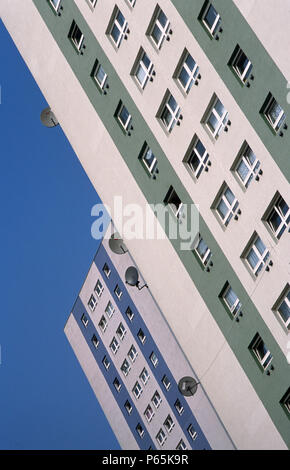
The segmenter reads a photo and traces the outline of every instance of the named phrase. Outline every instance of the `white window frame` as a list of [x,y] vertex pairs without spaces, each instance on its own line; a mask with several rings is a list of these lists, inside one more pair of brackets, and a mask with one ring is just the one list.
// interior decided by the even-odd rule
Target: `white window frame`
[[156,439],[157,441],[160,446],[163,446],[165,442],[167,439],[167,437],[165,433],[161,427],[156,436]]
[[[132,119],[132,115],[130,114],[128,110],[124,104],[121,104],[119,111],[118,110],[117,117],[118,121],[124,130],[127,132],[129,131],[129,127],[131,123]],[[125,125],[123,122],[120,117],[123,110],[124,109],[128,112],[128,116]]]
[[99,279],[98,279],[96,284],[94,290],[98,298],[100,298],[104,289],[104,287]]
[[[267,369],[272,361],[273,357],[270,351],[263,340],[260,335],[258,335],[255,341],[251,346],[251,349],[255,356],[258,361],[265,371]],[[261,357],[257,349],[257,347],[260,343],[261,342],[262,342],[267,350],[267,351],[263,357]],[[268,358],[270,358],[269,362],[268,359]]]
[[[154,65],[146,52],[142,49],[139,55],[138,61],[134,70],[134,76],[135,80],[140,88],[144,89],[152,73]],[[142,82],[139,79],[137,75],[140,67],[144,73],[144,78]],[[144,60],[143,61],[145,55],[146,56],[150,62],[148,67],[146,67]]]
[[[128,28],[128,23],[125,18],[125,17],[119,8],[117,8],[111,20],[111,25],[109,31],[109,35],[114,45],[118,48],[119,48]],[[117,40],[116,42],[112,34],[114,27],[116,27],[119,33],[119,35]],[[117,18],[120,12],[124,19],[124,23],[122,26],[119,22]]]
[[127,0],[131,7],[133,8],[135,6],[136,0]]
[[95,8],[97,1],[98,0],[88,0],[92,7],[93,8]]
[[170,433],[174,427],[175,425],[175,424],[171,416],[169,414],[163,424],[167,432]]
[[[267,223],[269,226],[272,232],[277,239],[280,239],[284,231],[283,231],[280,236],[280,233],[284,226],[286,230],[290,223],[290,208],[289,206],[281,195],[279,193],[279,197],[277,198],[275,203],[271,205],[271,209],[267,218]],[[270,221],[271,216],[272,216],[274,211],[277,213],[281,220],[279,227],[275,230],[274,227]],[[284,203],[288,206],[288,210],[287,211],[285,216],[280,209],[279,204],[280,201],[284,201]]]
[[121,298],[123,293],[121,289],[118,284],[117,284],[114,290],[114,292],[116,296],[120,301]]
[[195,440],[197,437],[197,432],[194,428],[192,424],[191,423],[187,429],[188,433],[192,440]]
[[105,263],[102,270],[103,270],[104,273],[107,278],[109,278],[110,274],[111,274],[111,270],[108,265],[109,264]]
[[150,378],[150,376],[147,369],[144,367],[139,377],[143,384],[145,386],[148,382]]
[[132,413],[133,408],[131,404],[127,399],[124,406],[129,415]]
[[[259,236],[260,235],[256,235],[250,245],[249,248],[246,253],[245,258],[248,267],[251,272],[257,277],[265,265],[270,255],[270,253],[263,241]],[[252,267],[248,260],[248,257],[252,249],[258,258],[258,260],[255,266],[256,267]],[[256,246],[256,242],[260,239],[262,244],[266,247],[264,251],[262,255]]]
[[116,331],[116,333],[121,341],[123,340],[127,332],[127,331],[122,322],[121,322],[118,327]]
[[137,381],[134,386],[132,390],[132,392],[136,399],[139,399],[143,392],[143,389],[139,382]]
[[[228,284],[225,290],[222,295],[223,301],[228,309],[230,311],[234,318],[237,316],[240,311],[242,307],[242,304],[240,300],[233,289],[232,288],[230,284]],[[233,305],[230,305],[226,297],[230,290],[232,291],[237,298],[236,299]]]
[[[122,362],[121,368],[120,368],[125,377],[128,375],[131,369],[131,366],[128,360],[126,359],[124,359],[123,364]],[[123,366],[125,365],[126,363],[126,370],[124,370]]]
[[[182,218],[184,206],[178,195],[173,187],[172,188],[170,192],[166,198],[166,203],[169,207],[174,216],[178,219]],[[172,201],[172,198],[175,193],[176,197],[180,200],[178,208]]]
[[135,314],[134,313],[130,307],[127,307],[126,311],[126,315],[128,318],[130,322],[132,322]]
[[82,314],[81,320],[84,326],[87,327],[89,322],[89,320],[86,315],[87,314]]
[[[142,329],[140,328],[137,334],[138,338],[142,345],[143,344],[144,344],[146,340],[146,336]],[[140,337],[140,333],[144,334],[143,335],[143,338]]]
[[[108,326],[108,322],[104,315],[103,314],[100,320],[98,325],[103,333],[105,332]],[[101,325],[104,324],[104,326]]]
[[[75,23],[72,30],[70,35],[70,39],[78,51],[80,51],[81,48],[83,43],[84,37],[84,36],[81,30],[76,23]],[[79,30],[81,34],[81,38],[80,38],[79,42],[76,41],[74,37],[75,34],[77,30]]]
[[136,430],[139,436],[142,438],[144,437],[145,432],[141,424],[139,422],[136,427]]
[[155,392],[151,400],[151,401],[156,409],[158,409],[162,402],[162,399],[159,393],[157,392],[159,391],[155,391]]
[[179,415],[182,415],[184,411],[184,408],[179,399],[177,399],[174,405]]
[[288,286],[288,287],[283,295],[276,308],[275,307],[275,311],[279,317],[279,318],[285,327],[289,330],[290,330],[290,315],[286,321],[283,318],[279,310],[284,302],[290,311],[290,300],[288,297],[290,293],[290,286]]
[[[235,174],[236,172],[238,178],[242,185],[247,189],[251,181],[256,174],[260,166],[260,162],[248,144],[245,144],[240,157],[238,160],[237,164],[235,166]],[[241,177],[238,172],[238,169],[241,164],[242,161],[248,170],[248,173],[244,181]],[[248,152],[252,152],[252,154],[255,158],[255,162],[251,163],[248,157]]]
[[[163,106],[162,107],[159,118],[162,124],[166,131],[166,132],[171,133],[177,122],[181,112],[181,108],[178,104],[174,97],[170,92]],[[166,123],[163,118],[163,115],[167,109],[171,117],[168,125]],[[175,111],[170,105],[169,103],[171,96],[177,105]]]
[[165,388],[168,391],[169,390],[171,386],[171,382],[170,381],[166,375],[164,375],[162,379],[162,383]]
[[[266,106],[264,113],[265,118],[266,118],[270,125],[276,133],[277,133],[283,124],[286,118],[285,112],[275,98],[271,95],[269,101]],[[272,120],[270,116],[270,113],[271,109],[276,105],[278,105],[281,109],[281,110],[278,116],[274,122]],[[279,122],[284,115],[284,119],[280,122],[282,123],[278,126]]]
[[283,407],[287,412],[290,416],[290,390],[288,389],[286,393],[284,395],[281,401],[280,402]]
[[[192,82],[194,83],[196,79],[196,77],[199,71],[199,67],[197,63],[190,53],[186,50],[183,61],[178,71],[177,78],[178,83],[185,92],[187,94],[188,94],[192,86]],[[189,76],[187,83],[184,87],[183,83],[180,81],[180,77],[183,67]],[[192,71],[186,62],[186,61],[189,57],[190,56],[195,63],[193,70]]]
[[[98,63],[98,64],[94,72],[93,77],[95,81],[101,90],[103,90],[105,86],[108,76],[103,67],[101,63]],[[101,69],[102,69],[104,73],[104,77],[103,77],[102,81],[99,80],[97,75],[100,70]]]
[[[142,153],[141,159],[145,166],[148,172],[152,175],[154,171],[157,164],[157,159],[152,151],[152,150],[147,144],[143,152]],[[151,152],[151,154],[153,157],[152,163],[149,166],[148,164],[146,158],[145,160],[145,156],[149,153],[147,152]]]
[[110,366],[110,362],[107,356],[105,355],[102,361],[103,364],[106,370],[108,370]]
[[[203,23],[212,36],[214,36],[217,27],[220,23],[221,19],[221,17],[211,2],[210,2],[205,11],[203,15],[202,14],[202,19]],[[207,15],[211,7],[214,9],[217,14],[216,18],[212,26],[211,27],[206,23],[205,18]]]
[[[198,137],[196,137],[187,158],[186,158],[185,162],[190,170],[190,171],[194,176],[197,180],[198,179],[202,172],[208,160],[209,156],[209,155],[205,147],[201,141]],[[196,169],[193,168],[192,161],[195,155],[199,161],[199,163]],[[205,149],[203,153],[204,154],[200,154],[197,148],[197,146],[200,141],[201,144]]]
[[97,305],[97,300],[94,296],[93,294],[92,294],[89,299],[88,304],[89,307],[91,311],[94,311]]
[[128,353],[129,354],[127,354],[133,364],[135,362],[138,355],[138,352],[134,345],[132,345]]
[[[150,37],[156,47],[160,50],[164,41],[164,40],[167,36],[170,27],[170,23],[167,17],[161,8],[159,7],[153,23],[151,28],[150,29]],[[160,38],[158,42],[156,42],[154,37],[153,34],[155,27],[156,27],[160,30],[161,34]],[[159,20],[159,17],[161,13],[165,16],[166,20],[166,23],[164,27]]]
[[120,392],[121,388],[121,384],[118,379],[119,378],[115,378],[113,382],[113,384],[115,388],[117,391],[118,392]]
[[150,354],[150,360],[154,367],[155,369],[158,365],[159,361],[157,356],[154,351]]
[[[210,249],[205,241],[201,236],[202,235],[198,234],[198,238],[195,249],[194,250],[201,262],[206,267],[211,258],[212,254],[211,250]],[[198,246],[199,248],[201,241],[202,243],[203,241],[207,248],[204,254],[202,255],[198,250]]]
[[120,347],[120,343],[118,341],[115,336],[114,336],[110,344],[110,348],[114,355],[116,355],[117,352]]
[[[221,193],[215,206],[215,209],[218,216],[222,224],[226,226],[227,227],[239,206],[239,202],[238,200],[228,185],[225,185]],[[226,205],[227,209],[227,213],[223,220],[222,216],[219,211],[218,208],[221,203],[222,202]],[[232,203],[229,202],[226,196],[226,193],[228,190],[233,194],[234,198]]]
[[[218,97],[216,97],[212,105],[208,114],[207,115],[205,122],[207,128],[211,135],[217,140],[221,132],[224,128],[228,119],[229,114],[228,113],[228,112],[221,101],[220,101]],[[208,123],[210,118],[210,116],[213,114],[217,121],[217,123],[216,127],[213,131]],[[224,109],[222,116],[219,115],[215,108],[219,100]]]
[[[241,80],[244,84],[246,80],[252,68],[252,64],[248,57],[243,50],[239,47],[231,63],[231,65],[236,74],[240,80]],[[245,56],[248,61],[248,62],[242,74],[240,72],[238,68],[237,67],[237,63],[240,58],[241,58],[242,54]]]
[[61,3],[62,0],[57,0],[56,5],[55,5],[53,0],[49,0],[50,3],[53,9],[57,12],[58,12],[60,7]]
[[144,412],[144,416],[145,416],[148,422],[151,422],[155,414],[155,413],[151,405],[149,403]]
[[108,301],[108,303],[105,309],[105,312],[109,320],[110,319],[111,319],[115,311],[115,308],[111,301]]
[[181,439],[176,448],[176,450],[186,450],[187,448],[186,443],[182,440],[184,439]]
[[97,349],[99,345],[99,341],[95,334],[92,336],[91,342],[92,340],[92,343],[96,349]]

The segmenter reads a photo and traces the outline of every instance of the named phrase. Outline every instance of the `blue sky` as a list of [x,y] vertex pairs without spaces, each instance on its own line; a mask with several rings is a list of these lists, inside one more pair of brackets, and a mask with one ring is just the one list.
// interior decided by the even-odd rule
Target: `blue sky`
[[1,354],[0,377],[0,449],[119,449],[119,446],[63,332],[64,326],[97,249],[97,241],[92,239],[90,232],[92,218],[90,214],[91,208],[99,199],[60,127],[49,129],[43,127],[40,121],[40,112],[48,105],[0,20],[1,64],[0,80],[1,90],[0,118],[1,122],[1,143],[0,148],[1,162],[0,181],[1,221],[0,227],[1,245],[1,297],[0,336]]

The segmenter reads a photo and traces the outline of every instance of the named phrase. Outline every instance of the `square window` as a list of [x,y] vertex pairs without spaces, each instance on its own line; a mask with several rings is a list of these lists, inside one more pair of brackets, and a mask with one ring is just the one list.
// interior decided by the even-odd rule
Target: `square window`
[[126,312],[126,314],[129,320],[132,322],[133,318],[134,318],[134,314],[130,307],[127,307]]
[[122,295],[122,291],[119,286],[120,285],[116,285],[115,290],[114,288],[114,292],[118,299],[120,300]]
[[170,415],[168,415],[164,423],[164,426],[167,432],[170,433],[172,430],[175,424],[174,423]]
[[103,316],[102,316],[100,321],[99,324],[98,324],[102,332],[104,333],[108,325],[108,323],[105,317]]
[[267,369],[271,362],[273,358],[273,357],[270,351],[267,347],[265,343],[258,333],[257,333],[254,338],[249,347],[250,349],[254,354],[259,363],[265,371]]
[[109,358],[108,360],[107,356],[104,356],[103,360],[102,361],[103,364],[107,371],[109,369],[110,365]]
[[152,401],[153,404],[156,409],[158,409],[162,401],[162,400],[159,393],[156,391],[153,396],[151,401]]
[[192,440],[195,440],[197,437],[197,433],[194,428],[192,424],[191,423],[187,429],[188,432]]
[[95,334],[92,336],[91,342],[92,340],[92,343],[97,350],[99,344],[99,340],[97,338]]
[[202,264],[206,267],[211,259],[212,253],[210,249],[207,244],[201,236],[199,233],[198,236],[196,246],[194,249],[194,251],[197,255]]
[[93,296],[95,295],[91,295],[91,296],[88,302],[88,306],[90,307],[91,311],[95,311],[94,310],[97,304],[97,301],[95,297]]
[[286,286],[272,310],[274,311],[279,318],[282,323],[286,328],[288,330],[290,330],[290,287],[288,283]]
[[233,317],[235,318],[240,311],[242,306],[242,305],[238,297],[232,288],[229,284],[230,283],[226,283],[225,287],[223,288],[222,295],[222,299],[227,308]]
[[113,384],[115,388],[117,391],[118,392],[120,392],[121,388],[121,384],[119,380],[116,378],[115,377]]
[[136,0],[127,0],[131,7],[134,7],[136,2]]
[[248,58],[247,56],[241,48],[237,45],[231,58],[229,63],[232,68],[240,80],[244,83],[245,83],[251,72],[253,67],[251,62]]
[[137,398],[135,399],[139,399],[143,391],[142,387],[139,383],[138,381],[137,381],[134,386],[132,391],[134,395]]
[[208,112],[206,112],[205,116],[202,120],[205,124],[206,128],[214,139],[217,140],[221,132],[225,127],[227,123],[228,119],[228,113],[224,106],[216,95],[214,95],[211,101]]
[[111,342],[110,347],[110,348],[115,356],[115,354],[116,354],[120,346],[120,345],[116,338],[114,336]]
[[125,402],[125,406],[124,404],[126,411],[129,413],[127,414],[131,414],[133,408],[132,407],[132,406],[128,400]]
[[118,122],[124,130],[124,131],[129,132],[129,131],[131,127],[132,117],[126,107],[120,102],[118,105],[116,112],[116,114],[115,114],[118,121]]
[[143,438],[144,436],[144,430],[140,423],[138,423],[136,427],[136,430],[140,437]]
[[209,155],[206,149],[200,140],[197,136],[195,136],[189,148],[183,161],[189,171],[194,177],[194,178],[198,179],[202,172],[205,168],[207,163],[210,164],[209,160]]
[[124,37],[125,38],[126,37],[126,33],[128,28],[128,24],[125,18],[120,10],[116,7],[114,8],[113,14],[110,21],[109,26],[106,33],[108,34],[116,47],[119,48]]
[[181,439],[176,448],[178,450],[186,450],[187,448],[185,442]]
[[238,158],[231,169],[234,171],[242,185],[247,189],[254,177],[257,173],[260,166],[260,162],[257,158],[248,144],[245,141],[238,155]]
[[89,321],[86,315],[84,313],[81,318],[81,320],[84,326],[87,327],[89,322]]
[[94,290],[98,297],[98,298],[101,297],[102,291],[103,293],[104,288],[101,282],[99,281],[101,280],[98,280],[95,286]]
[[185,93],[188,94],[194,83],[199,72],[199,68],[196,62],[188,51],[187,52],[186,48],[182,55],[181,59],[173,77],[177,80],[177,82]]
[[79,52],[83,44],[84,38],[84,36],[79,28],[75,22],[73,21],[69,35],[69,37],[74,45]]
[[179,197],[172,186],[171,186],[164,200],[164,203],[169,206],[174,215],[178,220],[182,217],[183,213],[184,206]]
[[160,446],[163,446],[167,438],[163,430],[161,428],[156,436],[156,439]]
[[58,12],[61,4],[61,0],[49,0],[49,2],[55,11]]
[[175,99],[171,93],[167,91],[164,98],[163,102],[157,114],[157,117],[160,121],[166,132],[171,133],[174,127],[179,121],[181,110]]
[[91,6],[94,8],[97,2],[97,0],[88,0]]
[[108,76],[104,69],[102,65],[97,61],[94,67],[93,71],[92,76],[98,86],[103,91],[106,85]]
[[148,422],[151,422],[152,418],[154,417],[155,413],[152,407],[150,406],[152,405],[148,405],[146,409],[145,410],[144,414]]
[[162,379],[162,382],[164,386],[167,391],[170,389],[171,385],[171,383],[166,375],[164,375]]
[[110,319],[114,313],[115,309],[111,301],[109,301],[106,307],[105,312],[106,313],[108,318]]
[[179,399],[177,399],[174,405],[176,409],[180,416],[181,415],[182,415],[184,411],[184,408]]
[[141,88],[142,89],[144,89],[153,72],[153,64],[146,52],[141,48],[138,54],[132,70],[131,75],[133,75],[137,83]]
[[286,202],[280,194],[281,193],[276,193],[274,199],[267,210],[265,216],[263,217],[275,238],[279,240],[283,234],[287,229],[290,225],[290,208]]
[[139,329],[138,334],[137,333],[138,338],[142,344],[144,344],[146,339],[146,335],[144,333],[142,329]]
[[282,108],[276,100],[271,93],[269,93],[260,112],[264,115],[267,121],[270,125],[273,130],[277,133],[284,123],[284,122],[286,118],[285,114]]
[[140,376],[139,376],[143,384],[146,385],[150,377],[148,372],[146,368],[143,368],[142,372],[141,372]]
[[260,273],[262,269],[265,265],[270,255],[270,253],[259,236],[255,232],[249,243],[249,247],[246,249],[242,255],[246,262],[246,264],[249,269],[257,278]]
[[134,345],[132,345],[128,353],[128,355],[130,359],[132,362],[133,363],[134,363],[138,355],[138,353]]
[[109,278],[109,277],[111,273],[111,271],[108,265],[107,264],[106,262],[103,267],[103,271],[107,278]]
[[127,376],[131,368],[131,367],[128,361],[126,360],[128,359],[125,359],[122,364],[121,366],[121,370],[125,376]]
[[123,340],[126,334],[126,330],[123,324],[124,323],[120,323],[116,331],[117,334],[121,341],[122,340]]
[[165,39],[169,31],[170,23],[168,19],[164,13],[158,5],[155,10],[147,33],[150,37],[156,47],[160,50]]
[[290,389],[289,387],[287,391],[280,401],[280,403],[287,414],[289,418],[290,414]]
[[158,362],[158,358],[154,352],[152,352],[150,356],[150,360],[151,362],[155,368],[157,367],[159,360]]
[[239,203],[237,199],[231,190],[226,183],[224,183],[218,195],[216,202],[214,202],[213,207],[217,214],[223,225],[227,226],[237,210],[239,205]]
[[206,7],[202,16],[202,20],[207,29],[212,36],[216,33],[221,23],[221,17],[213,6],[212,3],[207,2],[206,0],[205,6],[206,4]]
[[157,163],[157,159],[154,154],[150,147],[148,146],[146,142],[145,142],[140,153],[139,158],[141,160],[149,174],[152,175],[154,174],[156,169]]

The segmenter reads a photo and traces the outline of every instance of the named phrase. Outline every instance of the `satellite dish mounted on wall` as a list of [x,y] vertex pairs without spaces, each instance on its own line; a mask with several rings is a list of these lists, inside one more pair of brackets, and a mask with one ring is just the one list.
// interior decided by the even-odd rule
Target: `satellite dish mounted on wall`
[[148,286],[149,285],[145,284],[141,287],[139,287],[139,282],[140,284],[139,278],[138,280],[139,277],[137,269],[133,266],[132,266],[128,268],[127,269],[125,273],[125,282],[131,286],[136,287],[140,290],[144,287],[147,287],[148,289]]
[[115,234],[112,234],[110,239],[109,240],[109,246],[112,251],[116,254],[123,254],[127,252],[128,251],[127,248],[122,239],[118,233],[113,233]]
[[40,117],[42,124],[46,127],[51,128],[56,126],[59,124],[54,114],[51,110],[49,106],[48,108],[45,108],[41,113]]
[[188,376],[181,378],[178,384],[178,388],[180,392],[183,395],[187,397],[192,396],[196,393],[199,382],[198,382],[193,378]]

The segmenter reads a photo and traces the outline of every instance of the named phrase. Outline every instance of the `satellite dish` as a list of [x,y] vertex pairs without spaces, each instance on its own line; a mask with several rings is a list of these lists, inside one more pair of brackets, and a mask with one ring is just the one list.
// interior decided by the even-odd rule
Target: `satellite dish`
[[197,382],[194,378],[186,376],[179,380],[178,387],[179,390],[182,394],[183,395],[187,397],[192,396],[196,393],[199,382]]
[[55,116],[53,112],[51,111],[50,107],[46,108],[41,112],[40,118],[42,123],[45,127],[51,128],[54,127],[58,125],[58,121]]
[[123,254],[127,252],[128,251],[127,248],[122,239],[118,233],[114,233],[109,240],[109,246],[112,251],[116,254]]
[[125,276],[126,283],[132,286],[137,286],[139,283],[138,277],[139,277],[137,269],[133,266],[132,266],[126,269]]

